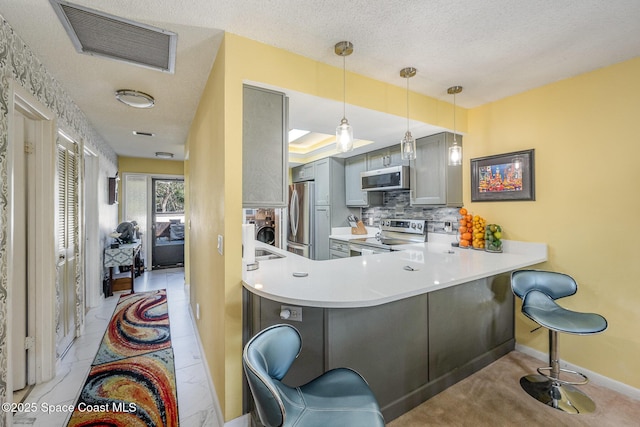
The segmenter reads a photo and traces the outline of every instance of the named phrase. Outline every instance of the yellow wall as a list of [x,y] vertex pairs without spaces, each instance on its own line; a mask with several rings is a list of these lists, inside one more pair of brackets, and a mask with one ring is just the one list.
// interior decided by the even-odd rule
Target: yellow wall
[[118,159],[118,166],[119,174],[128,173],[142,173],[163,175],[184,175],[184,161],[159,159],[141,158],[119,156]]
[[[235,257],[226,255],[239,251],[226,231],[227,223],[234,224],[235,216],[240,221],[240,206],[236,207],[238,214],[233,216],[230,208],[234,193],[241,192],[242,186],[237,178],[226,181],[227,169],[234,171],[241,165],[241,151],[234,154],[239,158],[227,164],[225,158],[227,151],[225,115],[225,63],[226,49],[224,40],[218,53],[191,127],[187,143],[188,165],[189,218],[191,226],[188,232],[190,261],[189,281],[191,286],[191,301],[193,312],[196,313],[196,304],[200,304],[200,319],[196,319],[198,329],[217,394],[226,417],[229,412],[227,401],[225,352],[228,345],[226,341],[227,317],[227,281],[237,286],[240,276],[240,265],[234,272],[231,268],[228,281],[225,275],[227,270],[226,261]],[[216,242],[218,234],[225,237],[224,257],[217,252]],[[237,409],[231,418],[241,415]],[[225,203],[229,197],[230,204]]]
[[[482,203],[470,204],[469,185],[465,184],[465,196],[471,210],[505,226],[507,239],[549,242],[550,261],[542,267],[570,272],[580,281],[580,293],[569,303],[578,308],[602,312],[610,321],[610,330],[597,337],[562,337],[562,353],[565,359],[639,388],[638,372],[631,374],[631,354],[638,354],[638,341],[629,325],[638,324],[638,314],[631,310],[631,301],[638,301],[638,292],[631,282],[639,267],[630,264],[630,239],[627,233],[609,227],[625,212],[633,212],[639,201],[629,187],[639,182],[638,173],[631,169],[630,156],[618,159],[608,151],[613,144],[622,144],[637,155],[638,147],[622,130],[637,112],[638,82],[629,81],[631,93],[621,95],[618,82],[640,71],[636,61],[552,85],[473,110],[457,109],[457,130],[468,133],[464,141],[466,158],[530,148],[536,148],[537,172],[537,202]],[[342,101],[342,64],[338,60],[333,67],[226,32],[192,125],[188,141],[189,164],[188,173],[191,227],[190,242],[192,305],[201,304],[201,318],[196,322],[226,421],[242,414],[241,314],[242,108],[242,81],[258,82],[335,100]],[[347,103],[402,116],[405,112],[406,93],[402,86],[393,86],[347,72]],[[421,95],[412,95],[411,118],[438,126],[452,128],[453,113],[451,104]],[[525,335],[522,317],[518,316],[518,341],[545,351],[546,337]],[[216,235],[224,235],[225,251],[221,256],[216,250]],[[468,162],[464,168],[465,183],[469,183]]]
[[[468,116],[468,134],[464,139],[464,154],[467,159],[531,148],[535,148],[536,202],[470,203],[469,163],[465,161],[464,178],[465,206],[472,212],[504,226],[506,239],[547,242],[550,261],[536,267],[570,274],[578,280],[579,292],[561,303],[574,310],[599,312],[607,318],[610,326],[604,333],[590,337],[561,334],[560,353],[562,359],[640,389],[640,335],[637,330],[640,320],[640,264],[637,260],[637,214],[640,210],[640,168],[636,165],[640,154],[640,145],[633,131],[640,114],[640,58],[629,61],[552,84],[470,110]],[[547,352],[547,334],[543,331],[528,333],[535,325],[518,312],[516,316],[516,342]]]

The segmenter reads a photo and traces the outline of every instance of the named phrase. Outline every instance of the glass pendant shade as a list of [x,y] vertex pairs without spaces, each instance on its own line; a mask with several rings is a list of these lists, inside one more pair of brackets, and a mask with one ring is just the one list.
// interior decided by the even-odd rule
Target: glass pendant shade
[[461,165],[462,161],[462,147],[459,145],[454,141],[454,145],[452,145],[449,149],[449,160],[448,164],[451,166],[456,166]]
[[410,131],[407,131],[401,141],[401,156],[402,160],[416,160],[416,143]]
[[457,143],[456,138],[456,99],[455,95],[462,91],[462,86],[455,86],[448,88],[447,93],[452,94],[454,99],[453,106],[453,125],[454,130],[453,145],[449,147],[448,164],[450,166],[457,166],[461,165],[462,159],[462,147]]
[[348,152],[353,150],[353,130],[348,121],[344,116],[336,129],[336,148],[337,152],[341,153]]

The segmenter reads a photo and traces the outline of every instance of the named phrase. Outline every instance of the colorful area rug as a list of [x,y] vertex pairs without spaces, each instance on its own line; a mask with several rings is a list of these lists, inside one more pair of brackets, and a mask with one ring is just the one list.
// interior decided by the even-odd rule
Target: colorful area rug
[[122,295],[103,338],[84,386],[76,403],[74,411],[67,426],[104,426],[117,427],[178,426],[178,412],[173,351],[171,345],[166,290]]

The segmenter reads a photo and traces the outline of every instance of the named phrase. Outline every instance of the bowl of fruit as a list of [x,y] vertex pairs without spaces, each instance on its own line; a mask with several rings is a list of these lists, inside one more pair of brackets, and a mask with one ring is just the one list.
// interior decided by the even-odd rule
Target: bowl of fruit
[[492,252],[499,253],[503,251],[502,236],[502,229],[500,225],[494,224],[487,224],[485,230],[485,250],[488,252]]

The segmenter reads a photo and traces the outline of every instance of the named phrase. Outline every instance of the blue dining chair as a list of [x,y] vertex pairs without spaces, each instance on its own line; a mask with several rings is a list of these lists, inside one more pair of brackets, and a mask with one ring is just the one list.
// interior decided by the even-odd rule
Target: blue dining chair
[[281,382],[301,350],[302,342],[299,332],[292,325],[280,324],[265,329],[256,334],[245,346],[243,353],[243,365],[260,421],[267,427],[293,426],[306,427],[335,427],[339,426],[352,427],[384,427],[384,420],[375,397],[364,378],[353,370],[346,368],[339,368],[328,371],[304,385],[291,387]]
[[[571,414],[588,413],[595,411],[595,403],[584,393],[575,386],[586,384],[588,380],[587,376],[579,372],[561,368],[558,349],[558,332],[580,335],[590,335],[602,332],[607,328],[607,320],[600,314],[571,311],[557,304],[557,299],[573,295],[577,292],[577,283],[571,276],[561,273],[537,270],[519,270],[513,272],[511,276],[512,292],[522,300],[522,313],[538,324],[549,330],[549,366],[536,369],[539,375],[529,375],[521,378],[520,383],[522,387],[530,396],[547,405]],[[565,379],[561,378],[561,374],[565,374]],[[576,380],[567,380],[567,376]]]

